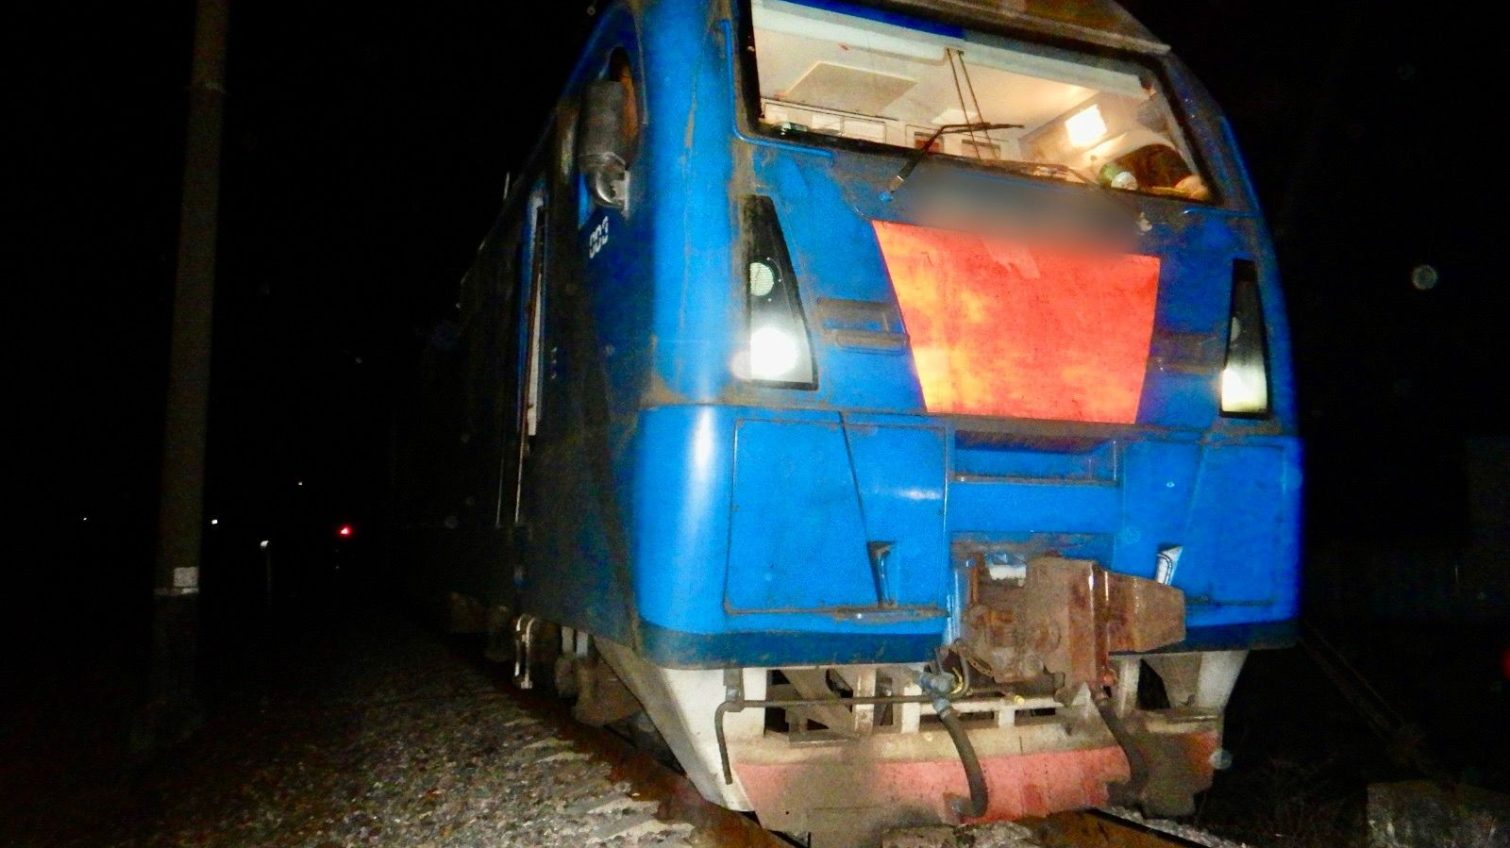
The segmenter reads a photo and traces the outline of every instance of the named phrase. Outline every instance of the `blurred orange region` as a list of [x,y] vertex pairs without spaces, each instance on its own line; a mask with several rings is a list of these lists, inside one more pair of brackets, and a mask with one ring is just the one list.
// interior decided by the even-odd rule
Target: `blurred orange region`
[[872,221],[899,303],[927,409],[931,412],[1130,424],[1136,420],[1152,335],[1160,265],[1159,257],[1027,244],[994,237],[881,221]]

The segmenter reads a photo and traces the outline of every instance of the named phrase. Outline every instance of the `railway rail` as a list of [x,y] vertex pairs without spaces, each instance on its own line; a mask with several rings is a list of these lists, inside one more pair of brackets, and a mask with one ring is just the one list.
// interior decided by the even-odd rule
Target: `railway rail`
[[1033,829],[1045,848],[1191,848],[1234,844],[1214,837],[1198,840],[1160,829],[1146,822],[1108,810],[1095,809],[1083,811],[1061,813],[1037,823]]

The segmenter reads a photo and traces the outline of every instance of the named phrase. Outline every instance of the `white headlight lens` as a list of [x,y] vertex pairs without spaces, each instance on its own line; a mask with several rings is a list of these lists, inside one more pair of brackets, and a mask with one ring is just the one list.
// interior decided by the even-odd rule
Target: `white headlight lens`
[[1230,362],[1223,370],[1221,376],[1221,407],[1223,414],[1254,415],[1266,413],[1269,407],[1266,372],[1263,363],[1259,361]]
[[751,376],[756,379],[776,380],[787,376],[797,365],[801,355],[801,350],[797,340],[790,332],[774,327],[755,328],[750,335],[749,347]]
[[1265,332],[1256,267],[1250,260],[1234,260],[1231,316],[1229,320],[1227,354],[1221,376],[1220,410],[1223,415],[1259,416],[1268,414],[1270,407]]

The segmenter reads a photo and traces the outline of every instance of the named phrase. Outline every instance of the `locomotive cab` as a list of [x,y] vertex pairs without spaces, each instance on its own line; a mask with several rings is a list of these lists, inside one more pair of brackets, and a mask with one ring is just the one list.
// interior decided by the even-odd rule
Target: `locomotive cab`
[[522,675],[553,632],[579,691],[579,714],[604,722],[643,708],[704,796],[820,842],[869,842],[891,825],[1030,816],[1121,799],[1161,814],[1183,814],[1228,758],[1221,746],[1222,712],[1248,650],[1289,643],[1296,613],[1299,463],[1283,306],[1268,237],[1221,113],[1167,48],[1112,2],[1073,4],[807,0],[679,1],[607,8],[530,168],[465,283],[479,314],[512,318],[476,355],[479,393],[493,392],[495,529],[513,541],[487,561],[496,620],[512,622]]

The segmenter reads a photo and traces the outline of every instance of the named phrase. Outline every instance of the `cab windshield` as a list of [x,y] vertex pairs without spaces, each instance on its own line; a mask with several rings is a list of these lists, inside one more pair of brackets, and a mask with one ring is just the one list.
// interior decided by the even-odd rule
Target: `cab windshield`
[[[1153,73],[1135,63],[1073,53],[937,25],[907,25],[895,15],[824,3],[822,8],[781,0],[750,0],[759,100],[757,118],[764,131],[796,139],[828,138],[913,150],[928,146],[928,153],[967,159],[974,164],[1074,182],[1094,181],[1114,189],[1195,200],[1209,200],[1208,188]],[[958,127],[977,124],[1017,124],[1016,128],[983,130]]]

